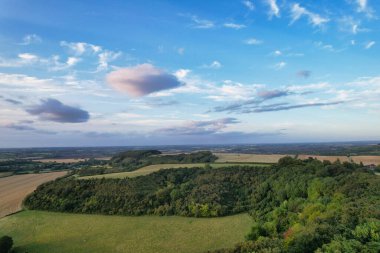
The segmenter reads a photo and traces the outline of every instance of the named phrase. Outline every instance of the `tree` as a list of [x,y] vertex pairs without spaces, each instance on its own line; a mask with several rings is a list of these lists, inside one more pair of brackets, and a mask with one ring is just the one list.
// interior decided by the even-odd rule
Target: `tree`
[[11,237],[7,236],[4,236],[0,238],[0,253],[9,253],[13,245],[13,239]]

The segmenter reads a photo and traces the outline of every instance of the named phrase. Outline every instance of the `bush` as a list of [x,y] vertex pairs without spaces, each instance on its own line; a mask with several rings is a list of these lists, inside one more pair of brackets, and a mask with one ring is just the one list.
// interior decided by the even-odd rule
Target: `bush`
[[0,253],[9,253],[12,248],[13,244],[13,239],[11,237],[7,236],[4,236],[0,238]]

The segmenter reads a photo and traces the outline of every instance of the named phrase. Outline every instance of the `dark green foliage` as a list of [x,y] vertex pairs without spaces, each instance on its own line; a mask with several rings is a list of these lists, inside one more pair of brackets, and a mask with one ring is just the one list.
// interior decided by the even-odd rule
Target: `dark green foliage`
[[198,163],[208,163],[213,162],[218,158],[209,151],[202,151],[186,154],[164,155],[158,150],[131,150],[120,153],[116,155],[106,164],[108,166],[86,166],[79,170],[77,174],[81,176],[86,176],[126,171],[133,171],[146,166],[154,164],[175,164]]
[[9,253],[11,251],[13,244],[13,239],[11,237],[7,236],[4,236],[0,238],[0,253]]
[[319,252],[380,252],[380,177],[358,164],[335,162],[322,162],[314,159],[300,160],[287,157],[280,160],[278,164],[266,168],[234,167],[218,169],[178,169],[164,170],[145,176],[128,179],[119,179],[83,180],[63,179],[40,186],[35,193],[29,196],[25,203],[29,208],[36,209],[82,213],[94,213],[132,215],[154,214],[159,215],[175,215],[205,217],[222,216],[247,211],[251,214],[255,222],[251,231],[247,236],[247,241],[240,244],[233,249],[225,249],[217,252],[287,252],[296,253]]
[[39,187],[36,192],[28,197],[25,202],[26,207],[34,209],[81,213],[92,213],[134,215],[152,214],[163,215],[176,215],[202,217],[211,217],[231,214],[249,210],[251,208],[250,201],[250,196],[252,192],[251,186],[263,180],[270,174],[271,170],[266,168],[234,167],[235,168],[213,169],[192,168],[163,170],[143,177],[119,179],[102,179],[82,180],[66,179],[48,183]]

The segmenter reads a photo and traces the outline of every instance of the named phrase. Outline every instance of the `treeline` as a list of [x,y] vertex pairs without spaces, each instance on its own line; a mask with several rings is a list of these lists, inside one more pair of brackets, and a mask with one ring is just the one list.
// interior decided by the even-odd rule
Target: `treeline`
[[131,151],[126,151],[113,156],[111,160],[105,166],[95,167],[90,167],[90,166],[82,168],[78,173],[80,176],[84,176],[100,174],[119,172],[126,171],[132,171],[149,165],[156,164],[169,164],[204,163],[210,163],[215,161],[218,158],[209,151],[201,151],[187,154],[163,155],[160,151],[156,150],[129,150]]
[[23,160],[19,159],[21,160],[14,160],[0,161],[0,172],[11,172],[15,174],[29,173],[32,172],[37,173],[43,171],[54,171],[67,169],[67,165],[64,164],[51,162],[47,163],[39,162],[28,160]]
[[129,215],[143,215],[147,214],[192,216],[197,217],[213,217],[233,214],[248,211],[252,216],[255,222],[245,242],[238,245],[233,249],[220,250],[216,252],[241,253],[260,252],[380,252],[380,178],[357,164],[322,161],[311,159],[302,161],[288,157],[281,159],[279,163],[268,168],[236,167],[217,169],[204,169],[196,168],[164,170],[145,176],[127,179],[102,179],[84,180],[62,179],[42,185],[24,201],[28,208],[35,209],[66,212]]

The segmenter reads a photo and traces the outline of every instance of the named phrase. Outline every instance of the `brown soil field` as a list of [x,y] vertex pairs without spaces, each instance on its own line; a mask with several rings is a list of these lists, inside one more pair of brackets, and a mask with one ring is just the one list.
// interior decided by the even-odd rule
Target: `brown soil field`
[[[48,162],[65,163],[74,163],[87,160],[91,158],[58,158],[56,159],[36,159],[33,161],[44,162]],[[112,158],[110,157],[98,157],[97,160],[109,160]]]
[[57,172],[37,174],[33,174],[17,175],[1,178],[0,179],[0,218],[5,216],[16,212],[21,210],[22,206],[22,202],[25,197],[36,189],[38,185],[55,179],[59,177],[63,176],[68,172],[63,171]]
[[229,162],[234,163],[232,162],[259,163],[276,163],[278,160],[287,155],[274,155],[254,154],[250,154],[230,153],[214,153],[218,158],[216,162],[221,163]]
[[[262,163],[275,163],[281,158],[288,155],[284,154],[265,155],[257,154],[250,154],[228,153],[214,153],[218,158],[216,162],[244,162],[249,163],[247,162]],[[379,165],[380,163],[380,156],[353,156],[349,157],[345,156],[320,156],[303,154],[298,156],[299,159],[306,159],[309,157],[313,157],[323,161],[323,160],[327,160],[333,162],[338,159],[342,162],[347,161],[353,161],[357,163],[363,162],[364,165],[368,165],[372,164]],[[289,155],[293,157],[295,155]]]

